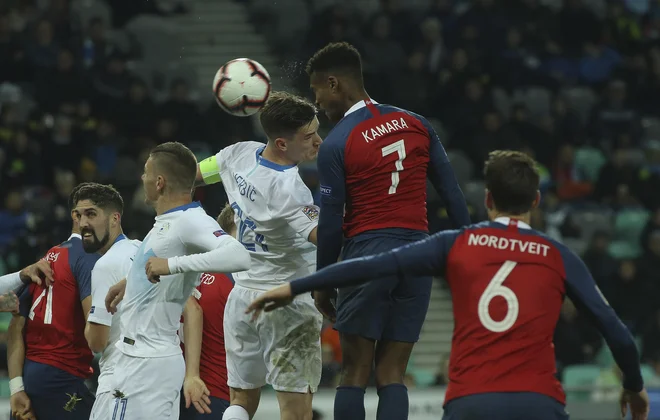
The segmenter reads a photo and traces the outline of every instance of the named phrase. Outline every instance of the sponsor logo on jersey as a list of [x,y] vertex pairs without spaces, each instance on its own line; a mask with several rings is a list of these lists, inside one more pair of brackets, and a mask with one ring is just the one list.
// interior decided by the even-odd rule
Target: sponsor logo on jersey
[[216,230],[218,231],[214,231],[213,234],[217,237],[219,237],[226,234],[227,233],[222,230]]
[[60,253],[58,252],[50,252],[43,258],[48,262],[56,262],[58,259]]
[[332,191],[332,188],[330,187],[324,186],[320,186],[320,193],[327,196],[331,195]]
[[205,273],[203,273],[200,278],[200,282],[201,284],[210,285],[215,281],[215,276],[211,274]]
[[315,207],[309,206],[305,206],[302,210],[303,214],[305,214],[311,221],[318,219],[319,215],[319,211]]

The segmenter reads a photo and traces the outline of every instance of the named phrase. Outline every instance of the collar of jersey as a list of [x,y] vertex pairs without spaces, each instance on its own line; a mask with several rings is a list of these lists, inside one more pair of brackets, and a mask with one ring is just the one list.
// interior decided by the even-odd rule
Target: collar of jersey
[[164,215],[178,211],[184,211],[193,208],[201,207],[200,203],[196,201],[190,203],[175,207],[163,213],[162,215]]
[[123,233],[117,236],[117,237],[113,243],[113,245],[122,240],[127,239],[127,238]]
[[[510,221],[510,218],[508,217],[499,217],[495,219],[494,218],[494,222],[509,226]],[[524,229],[531,229],[531,226],[521,221],[518,221],[518,227]]]
[[258,148],[256,155],[257,163],[262,166],[281,172],[294,167],[297,165],[281,165],[268,160],[262,157],[262,153],[265,148],[265,146]]
[[[364,100],[361,100],[355,104],[348,109],[344,115],[345,116],[346,116],[366,106]],[[372,99],[371,101],[373,104],[377,104],[379,103]]]
[[75,238],[82,239],[82,238],[81,234],[73,233],[72,233],[68,239],[68,240],[72,240],[70,239]]

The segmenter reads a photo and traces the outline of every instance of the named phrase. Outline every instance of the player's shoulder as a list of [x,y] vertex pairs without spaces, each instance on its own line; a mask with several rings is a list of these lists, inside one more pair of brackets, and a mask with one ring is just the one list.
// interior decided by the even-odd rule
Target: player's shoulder
[[252,155],[253,153],[256,156],[257,151],[265,146],[265,144],[260,142],[252,141],[242,141],[226,147],[220,152],[225,159],[232,158],[234,159]]
[[427,118],[419,114],[409,110],[403,108],[388,104],[378,104],[377,106],[381,114],[400,113],[404,114],[416,120],[421,123],[426,127],[430,127],[431,125]]
[[120,267],[127,259],[129,260],[133,258],[139,246],[140,242],[127,239],[124,239],[114,244],[104,255],[100,257],[95,266],[95,269],[100,268],[100,269],[109,270]]

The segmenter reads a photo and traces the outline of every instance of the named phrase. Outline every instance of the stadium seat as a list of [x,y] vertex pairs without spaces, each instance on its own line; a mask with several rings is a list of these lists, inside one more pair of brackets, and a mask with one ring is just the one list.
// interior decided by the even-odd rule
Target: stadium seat
[[87,27],[90,20],[97,17],[101,19],[107,28],[112,27],[112,10],[104,0],[73,0],[71,6],[71,13],[78,16],[83,27]]
[[618,212],[615,217],[614,224],[614,240],[611,244],[609,250],[615,258],[635,258],[641,255],[642,251],[640,240],[641,234],[650,216],[647,210],[641,208],[639,209],[626,209]]
[[508,118],[510,113],[511,104],[511,100],[507,92],[503,89],[495,87],[492,91],[492,100],[495,108],[503,117]]
[[461,186],[465,185],[472,178],[474,170],[474,165],[467,157],[462,151],[452,150],[447,153],[448,157],[458,181]]
[[601,372],[601,368],[596,365],[591,365],[586,364],[582,365],[576,365],[565,367],[563,374],[563,384],[567,391],[567,398],[573,400],[588,400],[591,393],[590,387],[594,385]]
[[589,241],[596,231],[608,231],[611,229],[613,216],[611,211],[603,209],[604,210],[595,210],[575,211],[572,215],[576,225],[580,227],[583,239]]
[[583,123],[588,121],[592,108],[598,100],[595,94],[590,88],[584,87],[574,87],[572,88],[564,89],[561,93],[561,95],[566,101],[570,109],[571,109],[577,113]]
[[0,397],[3,398],[10,398],[11,394],[9,386],[9,378],[5,377],[1,378],[0,379]]
[[589,181],[595,182],[603,165],[608,161],[601,151],[592,147],[582,147],[577,150],[575,156],[575,165],[577,170],[586,175],[589,179]]

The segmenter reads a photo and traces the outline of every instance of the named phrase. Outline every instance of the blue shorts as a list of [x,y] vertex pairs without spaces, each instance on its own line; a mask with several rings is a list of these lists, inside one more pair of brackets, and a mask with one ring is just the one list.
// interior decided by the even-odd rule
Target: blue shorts
[[85,384],[84,379],[72,375],[56,367],[32,361],[26,360],[24,365],[23,376],[25,390],[29,398],[36,417],[40,420],[86,420],[90,418],[91,411],[95,398]]
[[526,392],[510,393],[489,393],[469,395],[452,400],[445,405],[444,410],[443,420],[568,420],[569,416],[565,409],[565,406],[558,401],[548,396],[536,393]]
[[211,403],[209,407],[211,410],[211,414],[202,414],[198,413],[193,404],[188,408],[185,407],[185,399],[182,393],[180,400],[181,402],[179,420],[222,420],[222,417],[225,411],[230,405],[229,401],[215,397],[210,396]]
[[[333,327],[341,333],[352,334],[375,340],[382,340],[417,343],[427,313],[432,285],[433,277],[420,277],[416,278],[392,276],[385,278],[378,278],[364,284],[340,289],[337,298],[337,319]],[[342,251],[342,260],[378,254],[427,238],[428,233],[404,229],[384,229],[363,233],[347,240]]]

